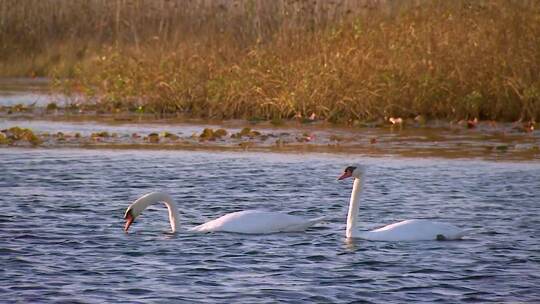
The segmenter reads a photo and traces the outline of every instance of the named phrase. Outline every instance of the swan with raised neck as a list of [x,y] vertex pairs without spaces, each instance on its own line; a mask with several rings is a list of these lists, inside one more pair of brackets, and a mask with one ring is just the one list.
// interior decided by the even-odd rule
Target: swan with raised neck
[[353,187],[351,194],[347,219],[346,234],[346,238],[359,238],[380,241],[412,241],[435,240],[448,240],[459,239],[463,237],[466,231],[450,224],[421,219],[417,219],[407,220],[392,224],[370,231],[361,232],[358,228],[358,218],[360,199],[361,194],[364,186],[366,167],[361,165],[355,166],[348,166],[337,180],[342,180],[350,177],[354,178]]

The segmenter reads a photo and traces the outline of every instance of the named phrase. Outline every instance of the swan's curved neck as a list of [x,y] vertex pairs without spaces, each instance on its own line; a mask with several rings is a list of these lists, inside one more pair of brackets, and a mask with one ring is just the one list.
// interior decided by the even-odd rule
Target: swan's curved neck
[[169,201],[165,201],[164,199],[163,203],[164,202],[168,209],[170,225],[171,225],[171,229],[173,233],[176,232],[177,228],[178,226],[178,229],[180,225],[178,216],[178,210],[175,203],[171,200]]
[[163,202],[168,209],[169,219],[172,231],[172,232],[176,232],[180,225],[178,215],[178,210],[176,205],[172,199],[168,194],[157,192],[153,192],[142,197],[132,204],[132,208],[136,208],[141,212],[149,206],[159,202]]
[[347,238],[351,238],[357,233],[358,229],[357,224],[358,226],[358,217],[359,207],[360,195],[362,191],[363,183],[363,176],[354,179],[353,188],[351,194],[350,202],[349,207],[347,219],[346,236]]

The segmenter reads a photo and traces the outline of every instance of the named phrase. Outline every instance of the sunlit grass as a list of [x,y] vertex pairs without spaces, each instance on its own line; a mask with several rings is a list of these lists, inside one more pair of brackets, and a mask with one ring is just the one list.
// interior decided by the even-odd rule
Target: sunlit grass
[[[280,122],[287,119],[324,120],[332,123],[358,125],[366,121],[386,120],[390,118],[466,120],[471,119],[511,121],[540,120],[540,3],[532,1],[422,1],[421,5],[410,8],[380,7],[370,10],[362,6],[366,1],[345,1],[347,8],[326,1],[231,1],[226,5],[206,4],[202,1],[187,1],[181,10],[177,1],[99,1],[81,3],[55,2],[50,9],[44,0],[35,8],[10,1],[4,3],[4,12],[19,6],[15,12],[33,14],[36,20],[16,19],[17,13],[7,20],[37,27],[37,32],[21,42],[15,39],[16,29],[4,32],[2,52],[9,58],[26,46],[33,60],[22,60],[20,64],[11,65],[5,60],[0,68],[6,73],[31,73],[59,76],[58,89],[89,96],[104,111],[127,110],[135,112],[217,119],[239,118]],[[60,11],[58,25],[52,24],[48,17]],[[63,28],[63,33],[50,32],[57,27]]]

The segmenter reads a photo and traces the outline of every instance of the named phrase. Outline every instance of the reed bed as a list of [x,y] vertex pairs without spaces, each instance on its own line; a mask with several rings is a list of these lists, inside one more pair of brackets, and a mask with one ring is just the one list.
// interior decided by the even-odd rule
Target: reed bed
[[[57,87],[72,93],[85,94],[88,99],[111,111],[124,110],[217,119],[245,118],[280,121],[295,118],[322,120],[342,124],[354,124],[393,117],[454,120],[475,118],[503,121],[540,121],[540,5],[537,1],[332,1],[275,0],[215,1],[194,0],[188,1],[56,1],[50,0],[21,2],[5,0],[0,5],[2,24],[1,70],[56,76],[60,80]],[[13,67],[16,58],[22,59]]]

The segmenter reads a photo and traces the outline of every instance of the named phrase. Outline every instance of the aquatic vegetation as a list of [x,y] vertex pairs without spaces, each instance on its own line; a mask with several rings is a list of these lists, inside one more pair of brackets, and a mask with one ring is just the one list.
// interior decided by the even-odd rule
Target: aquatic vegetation
[[254,138],[261,135],[261,133],[252,129],[248,127],[246,127],[242,129],[241,128],[240,132],[235,133],[231,135],[231,138],[242,139],[240,138],[244,137]]
[[199,139],[202,141],[208,140],[213,141],[220,139],[228,134],[228,132],[224,129],[220,128],[220,129],[213,130],[212,128],[205,128],[199,136]]
[[59,109],[58,105],[54,102],[50,102],[52,103],[48,103],[46,107],[46,111],[54,111]]
[[35,105],[33,104],[28,105],[24,104],[15,104],[17,105],[10,106],[6,106],[2,107],[2,110],[6,112],[8,113],[6,114],[21,113],[29,113],[33,112],[34,108]]
[[9,141],[6,134],[2,132],[0,132],[0,145],[3,144],[9,144]]
[[213,129],[209,128],[205,128],[202,132],[199,137],[202,140],[215,140],[214,133]]
[[221,128],[219,129],[218,129],[214,132],[214,136],[220,138],[226,136],[228,133],[225,129]]
[[506,152],[509,148],[509,146],[507,145],[497,145],[495,148],[495,150],[502,152]]
[[169,139],[170,140],[178,140],[179,138],[179,136],[169,132],[166,131],[159,133],[160,137]]
[[112,136],[106,131],[102,131],[100,132],[95,132],[91,134],[91,138],[95,139],[98,138],[107,138]]
[[29,143],[34,146],[39,145],[43,142],[32,130],[25,128],[21,128],[17,126],[1,131],[0,134],[0,144],[12,144],[21,141],[25,141]]
[[540,156],[540,147],[538,143],[538,134],[525,133],[514,130],[514,124],[501,124],[495,130],[480,124],[475,130],[468,130],[463,125],[447,124],[443,126],[396,131],[389,128],[366,129],[344,128],[319,130],[311,127],[290,128],[279,131],[264,129],[260,132],[247,127],[232,134],[225,129],[215,128],[207,128],[191,135],[185,130],[192,130],[192,125],[186,129],[175,128],[174,133],[163,131],[159,132],[133,133],[125,129],[112,127],[106,131],[84,134],[75,131],[77,127],[52,133],[32,131],[21,127],[14,127],[0,131],[0,145],[5,148],[6,146],[25,147],[32,145],[38,145],[48,148],[74,147],[91,148],[190,150],[199,149],[234,151],[243,150],[300,152],[353,153],[378,155],[380,153],[413,157],[435,156],[440,157],[476,157],[490,159],[509,159],[538,160]]
[[158,143],[160,142],[160,138],[158,133],[150,133],[146,138],[147,141],[151,143]]
[[66,139],[66,137],[64,133],[62,132],[57,132],[55,135],[56,139],[59,141],[65,141]]

